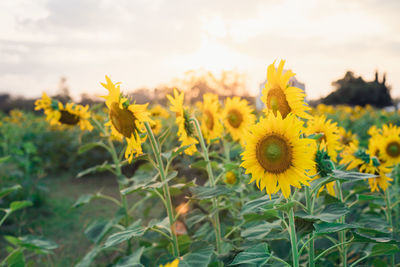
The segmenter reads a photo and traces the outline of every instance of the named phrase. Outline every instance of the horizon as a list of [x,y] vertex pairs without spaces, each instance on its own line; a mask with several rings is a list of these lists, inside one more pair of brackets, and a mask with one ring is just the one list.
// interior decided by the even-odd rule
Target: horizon
[[265,79],[267,66],[275,60],[286,59],[285,69],[291,69],[296,75],[297,80],[305,84],[308,99],[315,100],[328,95],[333,89],[331,82],[343,77],[348,70],[368,81],[373,80],[377,69],[381,75],[386,72],[386,84],[392,87],[391,93],[393,98],[400,98],[400,30],[397,16],[400,9],[400,2],[393,0],[384,2],[375,0],[343,2],[331,2],[279,0],[268,2],[254,0],[252,4],[223,1],[216,3],[209,1],[200,2],[192,1],[185,2],[158,0],[153,2],[133,1],[71,1],[43,0],[33,1],[17,0],[0,2],[0,71],[0,93],[8,93],[14,96],[37,97],[44,91],[53,94],[57,92],[59,80],[63,77],[67,78],[71,95],[75,98],[84,93],[91,95],[101,95],[105,93],[100,84],[108,74],[113,81],[121,81],[123,89],[155,88],[162,84],[170,84],[174,79],[183,77],[185,71],[204,69],[217,75],[224,70],[235,70],[247,76],[247,86],[254,97],[258,92],[259,86]]

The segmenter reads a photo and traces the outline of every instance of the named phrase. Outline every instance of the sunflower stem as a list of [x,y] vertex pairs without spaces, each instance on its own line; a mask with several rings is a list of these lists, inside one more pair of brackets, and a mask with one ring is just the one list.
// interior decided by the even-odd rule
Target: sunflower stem
[[293,262],[292,266],[297,267],[299,267],[299,258],[297,246],[297,238],[295,226],[294,214],[293,207],[291,207],[288,213],[289,223],[289,229],[288,229],[290,237],[291,242],[291,246]]
[[[314,267],[315,266],[315,262],[314,257],[315,257],[314,250],[314,236],[313,232],[311,232],[309,238],[311,240],[309,244],[308,243],[309,253],[309,265],[310,267]],[[309,214],[309,215],[313,215],[313,211],[312,198],[309,187],[307,186],[305,187],[306,201],[306,207]]]
[[148,122],[144,122],[149,137],[152,149],[154,155],[158,166],[158,170],[162,181],[164,183],[163,188],[164,197],[166,201],[167,215],[168,215],[172,240],[173,250],[174,257],[179,257],[179,249],[177,237],[174,227],[174,215],[173,211],[171,198],[168,184],[166,181],[166,174],[164,168],[159,144],[155,138],[150,126]]
[[[109,145],[111,154],[116,170],[117,181],[119,186],[119,191],[123,209],[125,214],[125,227],[129,227],[129,218],[127,201],[126,196],[121,193],[121,192],[124,188],[124,186],[121,182],[122,175],[121,164],[120,160],[118,156],[114,145],[110,137],[109,136],[108,141]],[[127,240],[127,252],[130,253],[131,247],[131,245],[130,240]]]
[[[214,177],[208,153],[208,150],[205,143],[200,127],[198,120],[196,118],[192,118],[191,120],[194,124],[198,135],[200,144],[203,152],[204,160],[206,161],[207,165],[207,171],[211,184],[212,187],[215,187],[216,183]],[[221,228],[220,223],[218,205],[218,200],[216,197],[212,199],[213,211],[215,211],[213,218],[214,220],[214,227],[216,238],[216,242],[217,252],[220,256],[222,249]],[[220,266],[220,261],[219,264]]]
[[[342,242],[341,251],[342,265],[343,267],[347,267],[347,252],[346,235],[346,231],[344,230],[339,233],[339,240],[341,244]],[[342,203],[344,203],[343,194],[341,186],[341,184],[337,179],[336,181],[336,185],[339,196],[340,199]],[[345,222],[345,215],[342,215],[340,219],[340,223],[344,224]]]
[[[386,206],[386,213],[388,222],[391,228],[391,235],[393,239],[393,223],[392,216],[391,201],[389,189],[388,187],[385,191],[385,196]],[[391,266],[394,267],[395,265],[395,254],[392,254],[391,257]]]

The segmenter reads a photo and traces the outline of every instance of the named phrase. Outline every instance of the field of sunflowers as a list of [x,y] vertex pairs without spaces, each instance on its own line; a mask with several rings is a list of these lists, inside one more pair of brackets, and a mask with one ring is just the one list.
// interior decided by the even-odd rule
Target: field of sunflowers
[[289,80],[295,75],[291,70],[284,71],[284,61],[268,66],[266,83],[261,99],[266,107],[258,112],[249,101],[236,97],[222,99],[212,94],[205,94],[201,102],[188,106],[184,93],[177,88],[167,98],[167,107],[155,103],[139,104],[125,95],[121,84],[106,77],[99,87],[105,101],[103,105],[84,106],[73,103],[62,103],[44,94],[35,104],[36,113],[13,110],[7,115],[0,113],[0,266],[111,266],[115,267],[140,266],[216,266],[398,266],[400,262],[400,166],[400,112],[379,110],[372,107],[324,106],[310,107],[305,100],[306,94],[300,89],[292,86]]

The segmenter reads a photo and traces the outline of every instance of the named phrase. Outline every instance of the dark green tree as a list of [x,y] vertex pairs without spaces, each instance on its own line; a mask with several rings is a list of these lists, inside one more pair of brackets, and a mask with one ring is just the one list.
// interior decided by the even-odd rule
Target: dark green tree
[[381,83],[379,80],[378,72],[375,73],[375,81],[366,82],[361,76],[357,77],[349,70],[342,79],[332,82],[332,84],[336,89],[326,97],[321,100],[322,103],[332,105],[345,104],[353,106],[357,105],[362,106],[369,104],[379,108],[389,106],[393,104],[390,94],[390,88],[386,84],[386,75],[384,74]]

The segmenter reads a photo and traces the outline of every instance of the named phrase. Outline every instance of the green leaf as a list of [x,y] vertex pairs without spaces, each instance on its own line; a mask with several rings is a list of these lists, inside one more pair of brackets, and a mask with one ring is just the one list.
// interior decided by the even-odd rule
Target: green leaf
[[299,217],[304,219],[319,220],[326,222],[332,222],[338,219],[349,212],[349,209],[346,207],[341,203],[334,203],[326,206],[325,207],[319,214],[314,215],[310,215],[306,213],[303,211],[296,212],[295,217]]
[[10,205],[9,209],[7,209],[11,212],[14,212],[21,209],[32,206],[33,204],[32,202],[28,201],[13,201]]
[[353,232],[354,237],[354,242],[362,242],[375,243],[394,244],[399,244],[399,241],[393,239],[389,237],[374,237],[366,234],[362,234],[357,232]]
[[2,188],[0,192],[0,199],[13,192],[19,190],[23,188],[18,184],[10,187],[8,187]]
[[18,237],[8,236],[3,237],[10,243],[16,246],[22,247],[33,250],[39,250],[47,254],[49,250],[52,250],[58,248],[58,246],[55,242],[48,240],[43,237],[28,235],[16,238]]
[[81,196],[80,196],[78,200],[73,204],[73,207],[76,208],[84,205],[89,203],[92,200],[96,198],[96,196],[92,194],[85,194]]
[[379,243],[381,244],[376,244],[372,247],[371,254],[370,256],[374,256],[389,255],[394,254],[399,252],[400,250],[399,246],[394,244],[383,244]]
[[139,219],[129,226],[128,229],[114,234],[110,235],[104,245],[104,248],[106,248],[117,245],[134,237],[139,237],[143,235],[146,229],[145,228],[141,226],[141,220]]
[[207,164],[208,163],[204,160],[199,160],[195,162],[190,165],[190,168],[199,168],[201,169],[206,168]]
[[223,195],[227,195],[229,194],[233,191],[226,186],[218,185],[214,187],[206,186],[201,186],[195,187],[190,189],[193,194],[192,198],[201,200],[205,199],[209,199],[215,197],[217,197]]
[[75,265],[75,267],[89,267],[98,254],[101,252],[102,248],[103,247],[98,246],[94,246],[93,249],[88,252],[82,260]]
[[266,243],[262,243],[255,246],[251,247],[240,253],[236,255],[236,256],[229,266],[238,265],[240,264],[246,266],[248,265],[253,266],[262,266],[266,264],[269,260],[271,256],[271,255],[268,248],[268,244]]
[[352,172],[337,170],[333,170],[333,176],[338,179],[340,180],[347,181],[352,181],[363,180],[377,177],[377,175],[371,174],[362,173],[356,172]]
[[374,195],[369,195],[357,194],[356,197],[357,195],[357,200],[362,201],[368,201],[377,200],[381,199],[381,197]]
[[0,157],[0,163],[1,165],[4,161],[5,162],[11,158],[11,156],[3,156],[5,157]]
[[125,215],[123,209],[120,209],[114,216],[112,220],[106,221],[100,220],[102,221],[95,221],[91,224],[87,228],[85,231],[85,235],[86,235],[88,239],[97,244],[99,243],[110,230],[114,225],[118,224],[118,223]]
[[276,200],[276,198],[271,200],[266,196],[262,196],[262,197],[246,202],[243,206],[241,210],[241,214],[243,215],[249,213],[260,213],[264,211],[268,210],[272,208]]
[[287,203],[279,203],[274,205],[275,208],[282,211],[287,212],[289,212],[290,209],[293,208],[296,203],[295,201],[290,200],[289,199]]
[[103,164],[94,166],[89,168],[82,171],[77,174],[76,178],[80,178],[86,175],[93,173],[108,171],[112,171],[113,167],[113,165],[109,164],[106,160]]
[[79,147],[78,153],[79,155],[84,153],[96,147],[102,147],[106,149],[106,150],[110,150],[109,149],[104,143],[100,142],[91,142],[93,143],[88,143],[83,145]]
[[24,256],[23,251],[19,250],[14,250],[7,258],[7,266],[10,267],[24,267],[25,265],[25,260]]
[[329,234],[339,232],[344,230],[357,228],[357,226],[349,224],[345,224],[333,222],[321,222],[323,223],[315,224],[314,223],[315,233],[317,235]]
[[144,249],[144,247],[141,247],[138,249],[130,255],[125,257],[124,257],[117,262],[113,267],[145,267],[140,263],[140,259],[143,253]]
[[281,221],[277,221],[272,223],[266,222],[261,222],[257,224],[252,224],[251,225],[241,232],[241,236],[246,239],[251,240],[260,240],[265,238],[270,233],[272,229],[281,229],[280,222]]
[[211,259],[212,253],[213,255],[214,248],[213,246],[204,242],[196,242],[191,245],[190,252],[184,256],[183,255],[183,259],[179,262],[179,267],[190,267],[194,266],[199,267],[207,267]]

